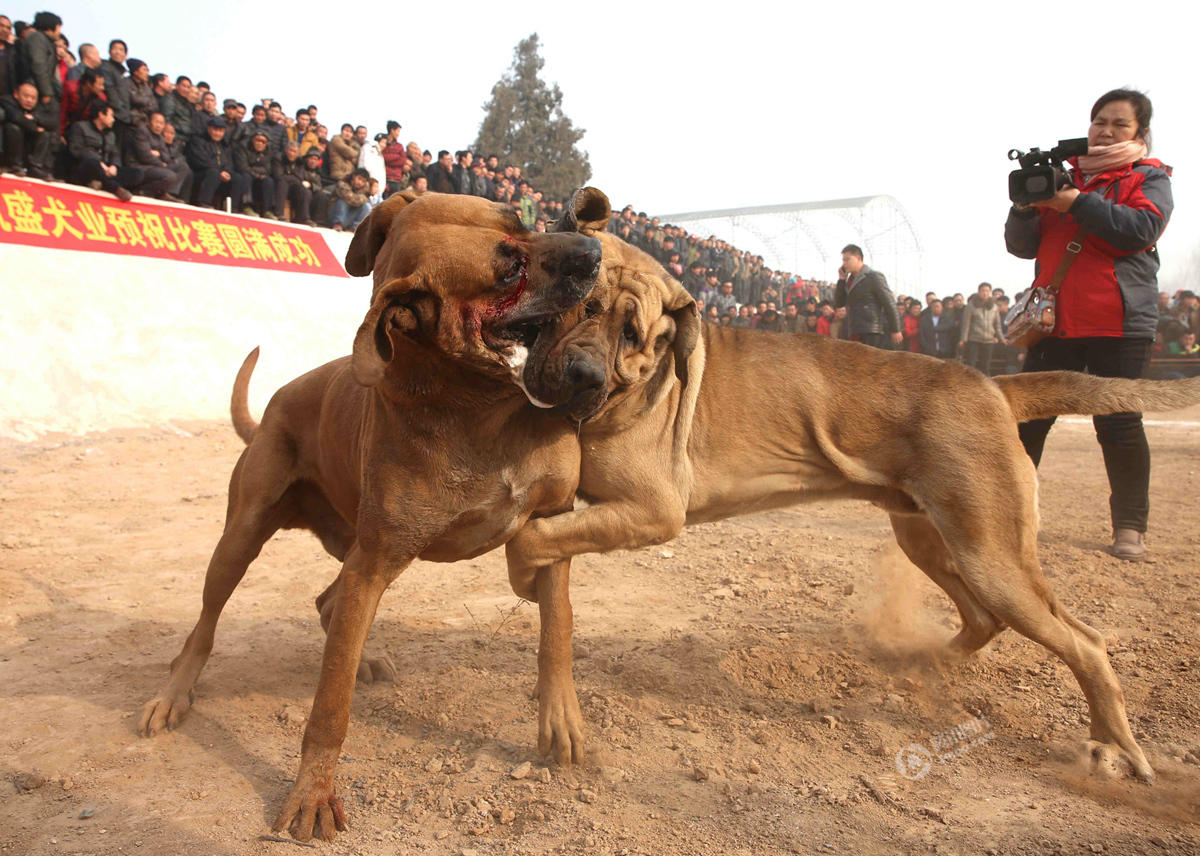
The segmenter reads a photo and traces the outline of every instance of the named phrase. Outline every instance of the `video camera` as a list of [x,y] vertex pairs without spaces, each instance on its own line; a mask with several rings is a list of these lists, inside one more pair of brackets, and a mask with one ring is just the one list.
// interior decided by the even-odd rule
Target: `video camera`
[[1024,205],[1052,198],[1060,189],[1070,186],[1071,182],[1062,166],[1063,161],[1071,157],[1088,154],[1088,142],[1086,138],[1064,139],[1046,153],[1035,147],[1027,153],[1012,148],[1008,153],[1008,158],[1019,162],[1022,168],[1009,173],[1009,198],[1016,205]]

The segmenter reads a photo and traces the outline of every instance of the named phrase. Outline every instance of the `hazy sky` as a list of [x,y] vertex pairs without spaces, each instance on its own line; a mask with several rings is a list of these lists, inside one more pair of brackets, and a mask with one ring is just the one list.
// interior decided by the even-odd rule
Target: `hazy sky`
[[[1125,84],[1146,90],[1154,102],[1153,154],[1175,167],[1176,214],[1162,242],[1162,287],[1198,287],[1200,276],[1185,264],[1198,246],[1197,172],[1185,158],[1197,141],[1195,30],[1178,15],[1183,4],[1162,5],[1152,14],[1111,2],[1014,4],[832,2],[819,6],[750,2],[532,4],[320,3],[254,4],[225,0],[172,4],[109,0],[46,4],[61,15],[73,46],[121,37],[152,69],[209,81],[218,96],[250,101],[272,95],[289,111],[316,102],[325,125],[366,122],[374,134],[391,117],[403,123],[402,137],[433,150],[466,147],[474,139],[491,86],[509,66],[515,44],[534,30],[541,36],[545,79],[562,87],[565,113],[583,129],[596,184],[614,201],[657,213],[892,194],[908,209],[925,247],[925,285],[938,293],[972,288],[982,279],[1017,290],[1031,280],[1032,264],[1007,256],[1003,243],[1008,148],[1050,147],[1060,138],[1085,135],[1091,103],[1104,91]],[[8,8],[5,13],[22,18],[32,10]],[[796,271],[811,276],[834,276],[831,271]]]

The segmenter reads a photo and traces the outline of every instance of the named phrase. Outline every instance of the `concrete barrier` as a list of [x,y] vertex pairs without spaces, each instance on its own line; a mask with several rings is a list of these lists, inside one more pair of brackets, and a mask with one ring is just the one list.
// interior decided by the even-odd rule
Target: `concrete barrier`
[[[65,198],[80,189],[17,180],[7,175],[0,182],[0,336],[4,355],[0,365],[0,436],[28,441],[46,432],[82,433],[131,426],[154,426],[175,420],[228,418],[229,395],[236,370],[252,347],[261,346],[261,357],[251,385],[251,407],[257,416],[278,386],[312,368],[350,352],[354,334],[368,306],[370,281],[346,277],[339,265],[332,276],[253,267],[238,258],[205,263],[109,251],[95,252],[29,244],[17,230],[11,202],[27,191],[32,199],[49,192]],[[298,232],[312,248],[342,260],[351,236],[325,230],[304,228],[137,199],[123,206],[110,195],[83,192],[97,211],[114,206],[134,212],[170,212],[233,225],[247,234]]]

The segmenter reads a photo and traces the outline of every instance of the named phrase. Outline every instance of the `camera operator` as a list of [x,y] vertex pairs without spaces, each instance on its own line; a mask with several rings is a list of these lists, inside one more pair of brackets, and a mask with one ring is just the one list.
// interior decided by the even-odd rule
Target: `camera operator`
[[[1054,197],[1009,211],[1004,234],[1010,254],[1036,260],[1034,286],[1047,286],[1069,249],[1078,252],[1059,287],[1053,332],[1029,349],[1023,371],[1074,370],[1107,377],[1140,378],[1149,362],[1156,327],[1159,259],[1155,246],[1173,210],[1169,167],[1149,157],[1151,102],[1142,92],[1117,88],[1103,95],[1092,105],[1087,154],[1071,160],[1070,186],[1058,190]],[[1141,560],[1146,554],[1144,535],[1148,525],[1150,456],[1140,413],[1120,413],[1093,417],[1110,484],[1113,543],[1109,551],[1120,559]],[[1019,427],[1021,441],[1037,466],[1053,419],[1024,422]],[[1081,249],[1076,250],[1081,228],[1087,228]]]

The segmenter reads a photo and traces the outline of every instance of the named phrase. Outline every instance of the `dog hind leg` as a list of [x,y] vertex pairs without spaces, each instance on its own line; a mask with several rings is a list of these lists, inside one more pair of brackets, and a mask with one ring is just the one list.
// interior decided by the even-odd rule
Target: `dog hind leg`
[[892,513],[890,517],[897,542],[908,558],[947,594],[957,607],[962,623],[960,631],[946,646],[951,659],[963,659],[984,646],[1005,627],[1002,623],[984,607],[958,575],[951,556],[939,532],[925,514],[910,514]]
[[[357,672],[356,682],[363,684],[386,681],[394,684],[398,677],[394,664],[386,654],[372,657],[371,652],[364,650]],[[323,631],[327,634],[340,589],[342,578],[341,573],[316,599],[316,606]]]

